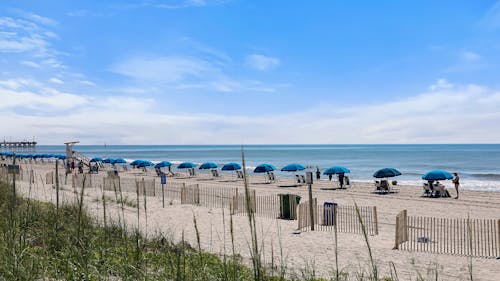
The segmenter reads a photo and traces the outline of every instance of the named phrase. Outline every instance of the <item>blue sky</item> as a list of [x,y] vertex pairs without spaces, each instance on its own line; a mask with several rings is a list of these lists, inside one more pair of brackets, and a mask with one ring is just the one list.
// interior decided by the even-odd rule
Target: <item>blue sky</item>
[[41,143],[56,144],[75,139],[87,144],[113,143],[123,144],[277,143],[498,143],[500,115],[500,1],[254,1],[232,0],[56,1],[6,1],[0,3],[0,97],[1,130],[7,139],[37,138]]

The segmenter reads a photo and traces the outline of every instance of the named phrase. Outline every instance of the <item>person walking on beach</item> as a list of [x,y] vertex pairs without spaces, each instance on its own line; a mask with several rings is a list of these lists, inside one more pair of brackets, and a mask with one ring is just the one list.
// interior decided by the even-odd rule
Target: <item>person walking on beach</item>
[[319,180],[320,180],[321,176],[321,172],[319,168],[320,167],[317,167],[316,174],[316,179]]
[[78,172],[81,174],[83,174],[83,163],[84,162],[80,161],[78,163]]
[[344,173],[339,173],[338,175],[339,185],[340,183],[340,188],[343,188],[344,182]]
[[457,195],[456,195],[455,199],[458,199],[459,197],[459,187],[460,183],[459,182],[460,178],[458,174],[458,173],[454,172],[456,173],[453,173],[454,176],[453,181]]
[[327,175],[329,176],[329,181],[333,180],[332,179],[332,174]]

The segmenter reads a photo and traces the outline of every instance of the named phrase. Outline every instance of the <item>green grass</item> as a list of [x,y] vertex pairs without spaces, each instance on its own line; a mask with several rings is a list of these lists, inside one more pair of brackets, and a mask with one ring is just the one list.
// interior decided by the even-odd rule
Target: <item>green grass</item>
[[[15,209],[11,203],[11,188],[6,184],[0,183],[0,256],[0,280],[38,280],[42,279],[69,280],[253,280],[253,270],[243,265],[238,255],[223,261],[217,256],[194,249],[186,243],[173,243],[165,237],[157,236],[146,240],[136,231],[128,232],[116,225],[98,226],[94,220],[84,212],[80,215],[80,205],[62,205],[57,216],[55,205],[17,198]],[[276,280],[267,275],[264,280]],[[12,210],[15,216],[9,215]]]

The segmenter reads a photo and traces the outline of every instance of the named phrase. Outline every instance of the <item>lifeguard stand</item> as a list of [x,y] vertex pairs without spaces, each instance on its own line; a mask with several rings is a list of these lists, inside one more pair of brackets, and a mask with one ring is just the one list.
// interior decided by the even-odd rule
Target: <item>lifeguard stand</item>
[[75,152],[73,148],[75,144],[79,143],[79,141],[74,141],[70,142],[66,142],[64,143],[66,146],[66,163],[68,163],[66,166],[66,172],[67,174],[71,173],[69,163],[70,163],[76,160],[75,159],[74,156]]

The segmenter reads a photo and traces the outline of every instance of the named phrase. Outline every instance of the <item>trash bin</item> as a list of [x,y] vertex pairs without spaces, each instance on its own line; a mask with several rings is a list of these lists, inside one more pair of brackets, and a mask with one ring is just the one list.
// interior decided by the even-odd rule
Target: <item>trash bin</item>
[[323,225],[330,226],[335,225],[335,215],[337,204],[338,203],[329,202],[325,202],[323,207],[324,207]]
[[280,219],[296,220],[296,214],[297,206],[300,202],[301,196],[292,194],[277,194],[280,198]]

